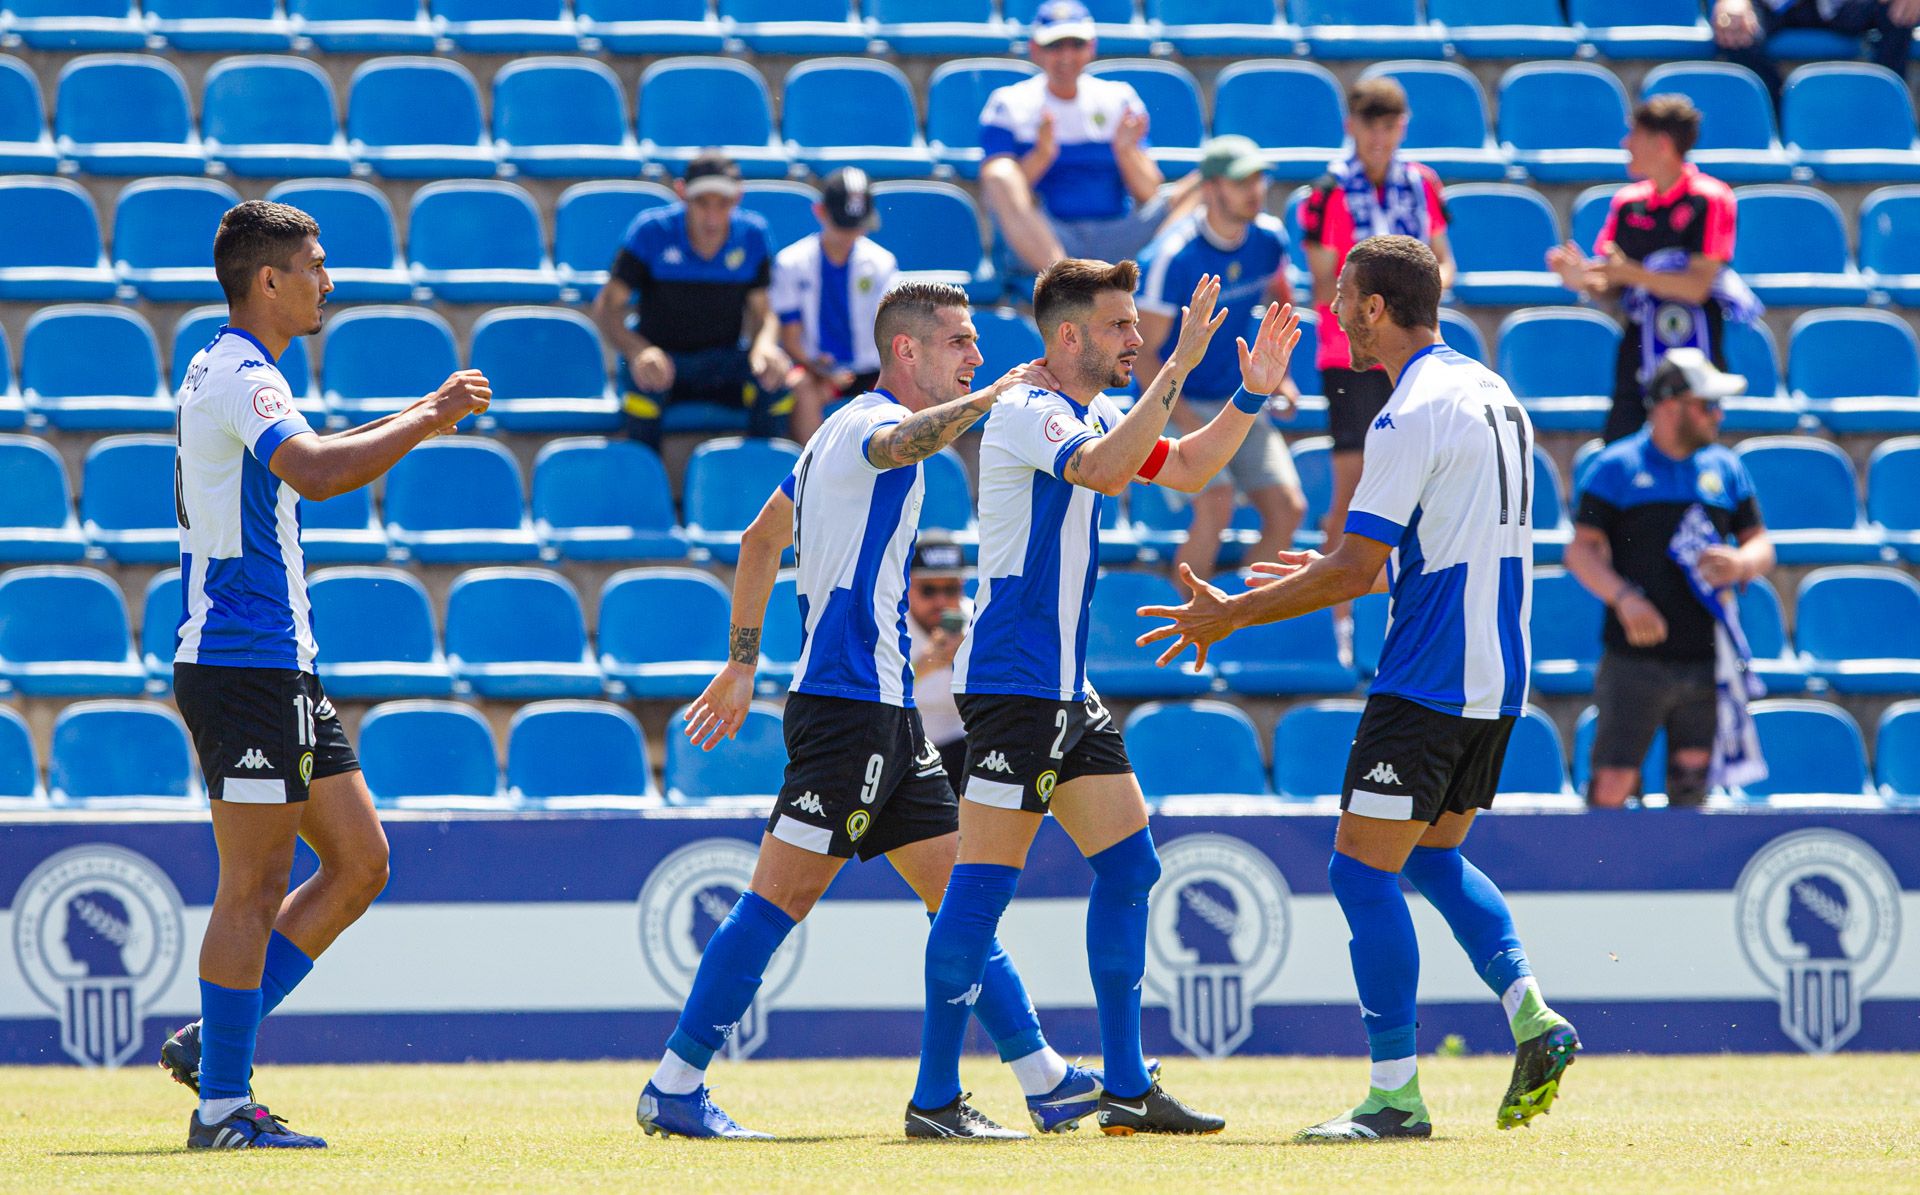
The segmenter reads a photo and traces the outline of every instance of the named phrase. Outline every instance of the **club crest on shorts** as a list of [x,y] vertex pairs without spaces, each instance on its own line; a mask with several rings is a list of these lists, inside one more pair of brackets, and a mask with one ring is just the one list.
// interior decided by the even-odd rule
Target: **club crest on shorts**
[[1168,1007],[1174,1039],[1198,1057],[1223,1057],[1237,1050],[1253,1032],[1253,1009],[1275,980],[1284,962],[1290,938],[1290,891],[1282,875],[1264,854],[1235,837],[1194,833],[1160,847],[1162,874],[1150,897],[1145,987]]
[[[718,838],[694,842],[667,855],[650,874],[637,899],[639,949],[654,978],[679,1002],[688,998],[703,951],[750,881],[757,858],[755,847],[741,840]],[[729,1058],[747,1059],[766,1042],[768,1005],[792,982],[803,956],[806,932],[804,923],[795,927],[769,963],[757,996],[737,1024],[727,1033],[725,1051]]]
[[1825,1054],[1839,1049],[1860,1030],[1863,999],[1889,968],[1900,941],[1900,885],[1884,858],[1863,840],[1837,830],[1809,829],[1777,837],[1753,856],[1737,880],[1734,914],[1741,947],[1750,966],[1778,994],[1782,1030],[1808,1053]]
[[143,1017],[176,976],[183,954],[183,903],[167,873],[143,855],[107,844],[85,844],[47,858],[26,879],[12,900],[13,944],[21,974],[36,997],[61,1019],[61,1048],[77,1062],[86,1067],[118,1068],[144,1045]]

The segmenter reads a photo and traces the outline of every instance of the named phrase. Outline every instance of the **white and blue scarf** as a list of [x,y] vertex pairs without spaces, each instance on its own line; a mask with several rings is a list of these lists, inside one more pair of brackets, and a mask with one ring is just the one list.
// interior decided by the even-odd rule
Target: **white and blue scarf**
[[1427,190],[1420,177],[1405,160],[1396,155],[1391,163],[1382,188],[1377,192],[1358,156],[1354,155],[1332,163],[1331,173],[1342,189],[1353,225],[1355,242],[1377,235],[1407,235],[1423,240],[1428,239],[1430,226]]
[[1717,590],[1706,582],[1699,571],[1700,556],[1707,547],[1725,542],[1701,506],[1695,503],[1683,515],[1669,545],[1669,554],[1682,569],[1695,596],[1715,617],[1715,674],[1718,711],[1709,778],[1711,786],[1733,788],[1757,782],[1769,774],[1747,702],[1765,696],[1765,685],[1751,669],[1751,651],[1739,621],[1737,602],[1727,589]]
[[[1620,298],[1624,315],[1642,328],[1640,380],[1648,381],[1668,350],[1690,346],[1712,356],[1709,340],[1709,321],[1704,306],[1654,296],[1642,287],[1625,287]],[[1720,303],[1726,322],[1752,322],[1759,319],[1766,307],[1735,272],[1729,266],[1718,271],[1709,300]],[[1690,266],[1690,254],[1683,248],[1667,248],[1650,253],[1640,264],[1652,272],[1683,272]]]

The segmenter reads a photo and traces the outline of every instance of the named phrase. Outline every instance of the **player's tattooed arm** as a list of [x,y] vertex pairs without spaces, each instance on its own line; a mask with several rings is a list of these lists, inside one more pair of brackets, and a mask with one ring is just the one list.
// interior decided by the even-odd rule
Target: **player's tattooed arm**
[[878,469],[900,468],[921,462],[949,444],[991,410],[1000,397],[1018,386],[1030,386],[1057,391],[1059,382],[1040,360],[1019,364],[983,390],[915,412],[895,425],[881,428],[868,439],[867,452],[868,462]]
[[762,627],[743,627],[733,624],[729,629],[729,644],[728,661],[753,667],[758,664]]
[[1183,379],[1174,378],[1162,399],[1163,407],[1170,412],[1178,399]]

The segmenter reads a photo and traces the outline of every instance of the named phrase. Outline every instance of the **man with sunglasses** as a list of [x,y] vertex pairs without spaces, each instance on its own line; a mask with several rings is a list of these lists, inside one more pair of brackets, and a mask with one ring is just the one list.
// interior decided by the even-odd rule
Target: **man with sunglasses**
[[[1669,350],[1647,383],[1647,426],[1601,451],[1579,494],[1574,539],[1564,554],[1567,569],[1608,607],[1595,692],[1598,713],[1588,800],[1595,807],[1618,807],[1633,795],[1652,737],[1663,725],[1668,732],[1667,789],[1669,806],[1697,806],[1704,800],[1718,765],[1740,752],[1741,736],[1732,732],[1744,709],[1745,668],[1728,654],[1744,655],[1730,586],[1743,586],[1772,569],[1776,555],[1763,527],[1752,481],[1736,455],[1718,443],[1724,398],[1745,392],[1745,378],[1721,372],[1697,347]],[[1721,690],[1735,683],[1742,685],[1724,713]]]
[[952,667],[972,611],[964,589],[964,555],[962,546],[943,535],[932,533],[919,536],[911,561],[907,597],[907,627],[911,640],[910,664],[914,673],[916,700],[927,739],[938,750],[956,793],[965,790],[966,734],[952,692]]

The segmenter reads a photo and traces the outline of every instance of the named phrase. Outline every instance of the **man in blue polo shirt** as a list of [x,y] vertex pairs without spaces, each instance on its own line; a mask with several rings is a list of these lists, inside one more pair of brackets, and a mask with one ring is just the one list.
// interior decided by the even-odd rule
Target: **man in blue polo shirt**
[[[634,438],[658,448],[664,408],[678,401],[702,401],[745,409],[749,436],[783,435],[791,404],[785,383],[792,364],[779,344],[779,326],[769,300],[772,254],[766,226],[757,214],[738,211],[741,183],[738,165],[721,153],[709,152],[694,159],[676,188],[683,202],[643,212],[631,225],[592,310],[603,337],[621,352],[619,371],[629,431]],[[629,306],[637,304],[637,320],[629,322]]]

